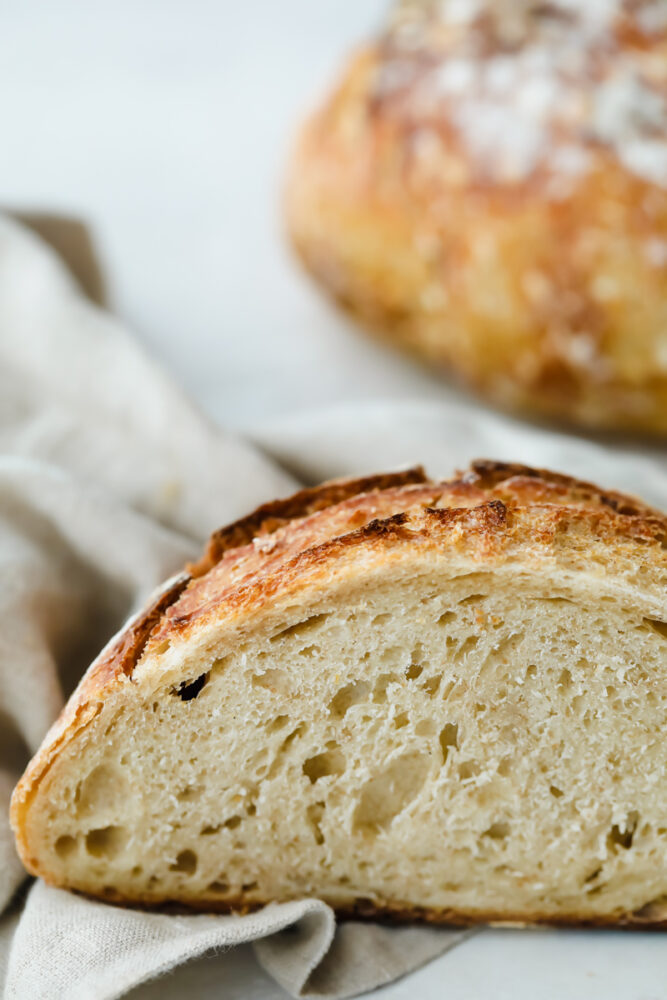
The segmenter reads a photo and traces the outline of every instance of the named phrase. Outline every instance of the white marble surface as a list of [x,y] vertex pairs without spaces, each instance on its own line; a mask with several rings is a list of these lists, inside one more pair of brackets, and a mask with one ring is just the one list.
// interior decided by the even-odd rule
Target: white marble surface
[[[351,43],[369,33],[380,18],[385,0],[118,0],[105,4],[68,0],[23,0],[0,8],[0,119],[2,123],[2,202],[14,207],[60,209],[85,217],[92,224],[110,277],[112,305],[215,420],[241,428],[313,406],[381,398],[435,400],[448,392],[439,381],[381,346],[362,338],[318,296],[285,250],[278,197],[287,148],[298,118],[327,83]],[[657,935],[496,931],[482,934],[410,978],[375,994],[379,1000],[496,998],[500,1000],[664,1000],[667,996],[667,938]],[[274,1000],[285,995],[264,976],[247,948],[196,962],[134,993],[143,998],[190,996]]]

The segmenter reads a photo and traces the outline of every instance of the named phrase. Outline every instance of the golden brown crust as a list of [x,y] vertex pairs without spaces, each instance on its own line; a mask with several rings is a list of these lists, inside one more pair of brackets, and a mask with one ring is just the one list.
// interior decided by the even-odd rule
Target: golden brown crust
[[500,487],[509,492],[515,501],[569,503],[580,502],[585,504],[607,506],[618,513],[630,516],[655,516],[656,511],[637,498],[615,491],[603,490],[591,483],[544,469],[538,469],[515,463],[509,463],[487,460],[478,460],[471,463],[471,468],[465,480],[488,490]]
[[342,502],[277,528],[265,543],[259,534],[254,543],[228,552],[205,576],[194,580],[170,608],[151,638],[153,648],[173,635],[184,634],[211,616],[222,603],[230,608],[262,603],[308,565],[315,567],[360,542],[371,545],[383,538],[388,545],[393,538],[408,537],[415,544],[440,529],[453,537],[463,531],[467,546],[500,544],[499,528],[506,522],[503,503],[524,513],[513,534],[505,536],[505,543],[538,541],[546,548],[553,546],[556,534],[578,524],[588,530],[589,537],[606,541],[627,537],[639,542],[661,542],[667,532],[667,522],[662,514],[623,494],[605,492],[586,482],[514,464],[476,462],[469,473],[453,481],[392,488],[372,494],[346,497]]
[[[643,601],[667,617],[664,598],[667,587],[667,516],[628,496],[604,491],[579,480],[515,464],[480,461],[449,482],[430,482],[421,470],[327,485],[283,502],[268,517],[266,506],[236,526],[216,534],[205,557],[211,568],[195,577],[182,576],[172,580],[142,614],[133,620],[94,662],[14,792],[11,817],[21,855],[30,872],[48,877],[31,855],[24,825],[29,804],[58,753],[88,725],[119,686],[132,681],[135,668],[170,642],[177,642],[209,623],[247,621],[277,598],[290,599],[360,558],[366,567],[412,556],[416,550],[437,551],[498,567],[518,560],[543,572],[586,569],[591,560],[606,561],[621,585],[641,590]],[[364,909],[349,915],[455,923],[476,922],[480,915],[419,912],[398,907]],[[553,919],[529,915],[483,914],[483,919],[582,923],[576,914]],[[219,901],[199,907],[223,912],[239,901]],[[252,537],[251,543],[225,549],[225,539],[236,542]],[[615,923],[637,923],[641,918],[626,913]],[[155,905],[149,898],[137,905]]]
[[330,481],[319,486],[302,490],[286,498],[266,503],[247,516],[214,532],[209,540],[205,554],[198,562],[187,567],[194,578],[203,575],[217,563],[228,550],[249,544],[256,535],[270,534],[289,522],[335,505],[349,498],[362,494],[373,493],[390,488],[426,481],[426,474],[420,465],[407,470],[358,478],[344,478]]
[[[667,366],[663,337],[667,316],[667,182],[640,174],[628,165],[629,136],[595,138],[594,124],[584,117],[544,128],[553,144],[529,171],[494,175],[494,165],[505,162],[492,146],[523,123],[527,149],[533,135],[515,106],[524,88],[518,82],[498,93],[483,90],[496,71],[519,73],[534,52],[530,37],[505,44],[488,30],[496,6],[486,2],[487,18],[458,30],[438,24],[447,6],[426,3],[412,5],[432,12],[416,18],[417,29],[403,45],[399,31],[391,30],[352,58],[336,90],[307,122],[295,148],[287,182],[287,222],[297,254],[325,291],[367,328],[491,398],[501,406],[581,425],[667,434]],[[582,79],[561,95],[562,79],[557,66],[538,78],[533,92],[557,95],[544,101],[554,108],[602,108],[609,94],[629,96],[619,66],[649,89],[644,105],[664,100],[666,89],[667,31],[639,32],[631,3],[617,3],[624,16],[582,59]],[[567,54],[574,39],[588,37],[580,25],[563,22]],[[667,143],[664,117],[641,142]],[[443,97],[442,89],[457,71],[464,77],[460,92]],[[549,5],[534,3],[535,19],[553,27]],[[558,166],[568,159],[587,164],[580,171]],[[623,116],[617,107],[618,130]]]

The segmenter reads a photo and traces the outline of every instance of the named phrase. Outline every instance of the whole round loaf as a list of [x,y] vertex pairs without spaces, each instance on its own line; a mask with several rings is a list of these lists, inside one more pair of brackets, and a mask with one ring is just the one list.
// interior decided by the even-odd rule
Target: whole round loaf
[[292,241],[309,269],[332,295],[365,324],[434,365],[450,371],[500,405],[592,427],[667,434],[667,2],[663,0],[520,0],[414,0],[400,4],[385,34],[353,57],[337,90],[305,125],[291,165],[286,196]]

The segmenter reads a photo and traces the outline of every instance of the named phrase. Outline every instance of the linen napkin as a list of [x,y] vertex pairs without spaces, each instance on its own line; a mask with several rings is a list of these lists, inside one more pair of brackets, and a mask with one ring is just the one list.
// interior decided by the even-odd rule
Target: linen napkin
[[549,465],[636,492],[664,507],[667,496],[667,465],[664,455],[644,456],[604,448],[563,435],[536,430],[468,405],[375,404],[280,420],[252,429],[253,447],[212,427],[143,353],[119,323],[84,298],[56,256],[32,234],[6,219],[0,219],[0,708],[0,911],[0,985],[11,1000],[113,998],[195,956],[250,940],[263,967],[293,996],[333,998],[352,996],[398,977],[464,940],[467,932],[414,927],[396,928],[350,923],[337,927],[331,909],[314,898],[270,906],[250,916],[174,916],[141,913],[93,902],[36,882],[28,889],[4,816],[13,783],[90,659],[150,590],[197,552],[209,530],[304,482],[424,460],[433,474],[447,474],[473,457],[488,456]]

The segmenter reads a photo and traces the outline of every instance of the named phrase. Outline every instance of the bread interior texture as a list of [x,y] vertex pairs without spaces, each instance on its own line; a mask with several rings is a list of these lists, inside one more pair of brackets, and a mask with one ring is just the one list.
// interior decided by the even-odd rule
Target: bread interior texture
[[150,904],[172,900],[210,910],[315,895],[343,910],[435,911],[455,919],[606,919],[632,911],[653,919],[667,901],[666,685],[667,627],[617,593],[562,580],[558,588],[520,574],[425,569],[407,574],[387,571],[308,607],[289,606],[231,641],[212,630],[205,643],[183,644],[140,663],[124,697],[115,696],[52,766],[26,820],[40,857],[55,881],[109,899]]

